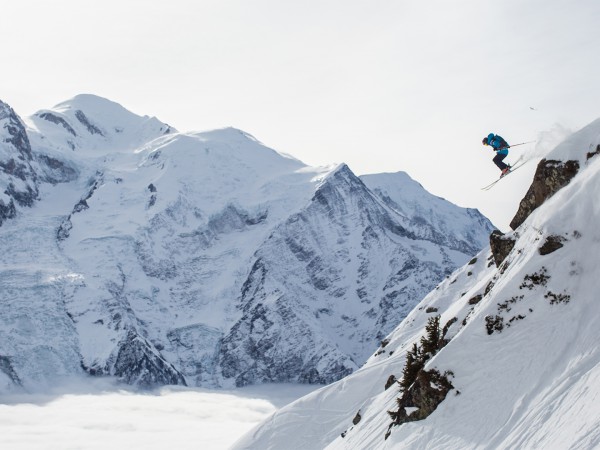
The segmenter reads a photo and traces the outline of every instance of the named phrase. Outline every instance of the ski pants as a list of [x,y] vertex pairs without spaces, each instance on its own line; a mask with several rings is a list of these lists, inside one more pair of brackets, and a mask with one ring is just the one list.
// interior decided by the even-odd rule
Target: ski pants
[[509,166],[502,161],[507,157],[508,153],[497,153],[495,157],[494,156],[493,161],[495,164],[501,171],[508,167]]

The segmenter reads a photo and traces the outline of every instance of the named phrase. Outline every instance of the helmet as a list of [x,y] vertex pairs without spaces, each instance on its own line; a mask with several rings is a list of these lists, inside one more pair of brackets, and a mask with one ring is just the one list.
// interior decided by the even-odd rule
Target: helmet
[[482,141],[483,146],[484,145],[488,145],[488,137],[484,137]]

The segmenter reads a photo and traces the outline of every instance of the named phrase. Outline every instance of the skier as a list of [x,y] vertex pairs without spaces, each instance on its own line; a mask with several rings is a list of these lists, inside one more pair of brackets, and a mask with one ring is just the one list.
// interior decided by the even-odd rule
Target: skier
[[497,154],[493,159],[493,161],[501,171],[501,177],[505,176],[510,170],[511,166],[503,162],[508,154],[508,149],[510,146],[501,136],[491,133],[482,140],[483,145],[490,145]]

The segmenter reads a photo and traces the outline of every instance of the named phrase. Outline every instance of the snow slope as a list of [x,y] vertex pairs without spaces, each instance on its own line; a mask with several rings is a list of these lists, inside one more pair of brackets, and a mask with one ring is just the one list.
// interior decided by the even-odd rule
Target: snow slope
[[[111,375],[133,385],[182,384],[212,387],[282,381],[320,383],[332,382],[357,369],[401,319],[435,285],[485,245],[492,225],[475,210],[461,209],[429,194],[403,173],[357,178],[346,165],[315,168],[268,148],[247,133],[231,128],[198,133],[180,133],[157,119],[135,114],[115,103],[92,95],[82,95],[40,113],[19,122],[30,143],[32,182],[40,191],[30,205],[18,205],[0,230],[0,244],[11,251],[3,255],[0,280],[13,288],[0,292],[4,314],[0,314],[0,355],[7,386],[32,388],[55,377],[89,374],[98,376]],[[2,147],[13,154],[17,148]],[[28,335],[24,328],[38,330]]]
[[[498,268],[495,264],[490,249],[485,250],[432,290],[387,338],[388,343],[373,354],[360,370],[283,408],[239,441],[234,448],[328,448],[479,449],[534,448],[556,449],[595,448],[600,445],[600,409],[597,404],[600,393],[599,311],[596,294],[600,288],[600,260],[595,249],[600,241],[598,196],[600,185],[600,121],[596,121],[572,136],[546,156],[546,160],[578,161],[581,167],[574,179],[535,210],[520,227],[505,237],[514,240],[515,246]],[[397,410],[396,398],[401,394],[396,383],[385,389],[390,374],[401,379],[407,350],[423,336],[428,319],[439,314],[443,325],[447,324],[449,343],[427,362],[425,369],[447,373],[453,388],[430,416],[423,420],[390,427],[391,419],[387,412]],[[353,423],[359,411],[360,421]]]

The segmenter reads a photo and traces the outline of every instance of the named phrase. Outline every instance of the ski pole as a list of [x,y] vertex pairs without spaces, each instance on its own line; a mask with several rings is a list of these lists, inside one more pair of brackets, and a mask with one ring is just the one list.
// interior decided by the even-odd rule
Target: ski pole
[[532,143],[537,142],[535,141],[529,141],[527,142],[526,142],[515,144],[510,145],[509,148],[516,146]]

